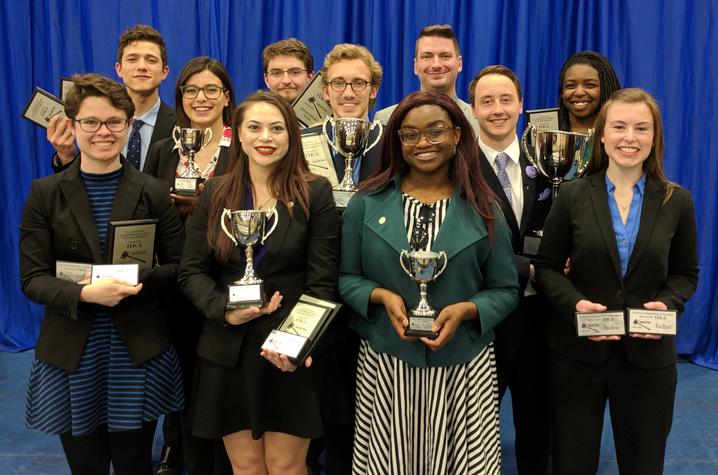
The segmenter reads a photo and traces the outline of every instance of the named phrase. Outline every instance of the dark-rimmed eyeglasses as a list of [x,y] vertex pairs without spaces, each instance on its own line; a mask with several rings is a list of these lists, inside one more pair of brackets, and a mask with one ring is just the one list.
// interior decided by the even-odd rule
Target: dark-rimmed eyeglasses
[[410,244],[413,250],[422,250],[427,246],[429,237],[427,228],[429,224],[434,222],[436,216],[436,212],[432,206],[423,204],[420,208],[418,214],[415,219],[410,240]]
[[207,99],[216,99],[220,97],[222,93],[226,91],[226,89],[220,86],[216,85],[207,85],[202,87],[198,86],[190,85],[186,85],[179,88],[183,97],[189,99],[193,99],[197,97],[201,90]]
[[107,129],[113,132],[121,132],[125,130],[129,121],[126,119],[118,117],[112,117],[104,121],[102,121],[94,117],[87,117],[80,119],[75,119],[74,122],[78,123],[81,129],[86,132],[91,133],[98,131],[104,124],[107,128]]
[[453,128],[442,126],[435,126],[424,129],[408,128],[399,129],[398,132],[399,137],[402,144],[408,146],[415,146],[420,142],[422,135],[431,144],[437,145],[444,142],[449,132]]
[[344,92],[346,88],[349,84],[354,92],[359,92],[364,91],[371,82],[366,80],[358,79],[354,79],[353,81],[349,82],[340,79],[336,79],[329,82],[329,85],[334,92]]
[[307,70],[300,68],[291,68],[286,70],[278,69],[271,69],[266,72],[267,76],[276,79],[280,79],[286,74],[291,78],[299,78],[307,74]]

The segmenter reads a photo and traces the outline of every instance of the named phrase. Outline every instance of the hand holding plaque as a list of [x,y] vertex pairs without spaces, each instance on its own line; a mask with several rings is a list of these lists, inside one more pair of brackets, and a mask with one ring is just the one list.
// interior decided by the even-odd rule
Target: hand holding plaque
[[[346,207],[349,200],[356,192],[356,185],[353,179],[353,168],[355,156],[364,154],[378,144],[381,137],[383,128],[379,121],[369,122],[368,120],[352,118],[341,118],[335,119],[331,116],[326,118],[322,126],[324,137],[335,152],[345,157],[345,166],[344,175],[341,181],[334,189],[334,198],[338,207]],[[372,130],[378,127],[379,132],[374,141],[368,145],[369,136]],[[327,124],[332,124],[333,134],[331,140],[327,130]]]
[[194,160],[195,155],[205,148],[212,141],[212,130],[208,128],[204,130],[189,128],[181,128],[175,125],[172,135],[175,142],[179,147],[188,157],[188,163],[186,168],[179,177],[175,177],[175,184],[174,189],[176,194],[193,195],[197,194],[199,190],[199,185],[202,180],[202,174]]
[[[253,262],[253,246],[258,243],[263,243],[276,228],[278,221],[278,215],[275,208],[268,210],[245,210],[231,211],[225,208],[220,219],[222,229],[234,244],[245,246],[245,258],[246,262],[244,276],[233,284],[229,285],[229,299],[227,305],[227,309],[254,307],[261,307],[266,303],[264,295],[263,280],[256,275]],[[266,223],[273,217],[273,222],[270,228],[266,231]],[[226,220],[230,221],[230,229],[226,225]]]
[[[425,337],[431,339],[437,339],[438,333],[432,330],[437,312],[429,304],[427,298],[427,284],[437,279],[445,269],[448,261],[445,251],[436,252],[428,251],[410,251],[402,250],[400,256],[400,263],[404,271],[414,280],[419,283],[420,293],[420,299],[417,306],[409,311],[408,319],[409,323],[404,333],[408,337]],[[443,266],[439,267],[439,263],[443,259]],[[409,262],[409,268],[405,264],[405,260]]]

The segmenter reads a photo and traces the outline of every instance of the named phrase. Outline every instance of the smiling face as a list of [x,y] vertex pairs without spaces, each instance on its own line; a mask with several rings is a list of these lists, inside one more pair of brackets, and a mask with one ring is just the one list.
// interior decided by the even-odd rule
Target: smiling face
[[168,73],[168,66],[162,66],[160,47],[155,43],[148,41],[138,41],[125,46],[123,51],[121,62],[115,64],[116,73],[123,81],[128,90],[135,93],[143,95],[151,95],[155,93]]
[[654,137],[654,121],[649,107],[644,103],[630,103],[616,102],[609,105],[606,111],[606,123],[601,139],[606,153],[609,158],[609,168],[616,167],[620,169],[642,169],[643,163],[648,157],[653,147]]
[[456,95],[455,89],[457,77],[462,68],[462,58],[458,55],[452,39],[436,36],[427,36],[419,38],[417,46],[416,55],[414,62],[414,73],[418,76],[421,86],[421,90],[447,94],[451,96]]
[[479,78],[474,89],[475,102],[473,106],[473,114],[480,126],[480,135],[482,142],[497,151],[503,151],[513,142],[516,132],[516,124],[519,116],[522,112],[522,102],[518,97],[518,92],[512,80],[501,74],[488,74]]
[[279,161],[283,159],[287,153],[289,146],[289,135],[286,123],[280,110],[272,104],[264,102],[254,102],[248,105],[238,131],[242,149],[249,157],[250,165],[265,168],[274,169]]
[[306,66],[299,58],[287,55],[280,55],[272,57],[267,64],[267,72],[264,76],[264,80],[266,85],[270,91],[275,92],[291,102],[296,98],[306,85],[314,76],[313,72],[306,70]]
[[85,132],[79,124],[80,120],[92,118],[102,122],[112,118],[128,119],[127,114],[123,111],[112,106],[111,101],[106,97],[89,96],[82,100],[74,121],[71,123],[72,131],[81,154],[81,170],[92,173],[103,173],[111,171],[120,167],[120,154],[128,139],[129,126],[118,132],[113,132],[108,129],[106,124],[101,125],[96,132]]
[[[362,59],[343,59],[333,64],[327,69],[326,82],[322,87],[323,95],[329,103],[335,118],[354,118],[367,119],[370,99],[375,99],[379,88],[371,83],[372,78],[369,66]],[[348,83],[343,91],[334,91],[329,83],[336,80],[342,80]],[[362,91],[355,91],[350,83],[355,80],[361,80],[369,83]]]
[[[182,101],[183,108],[191,123],[191,127],[201,129],[210,128],[219,121],[221,124],[223,109],[229,105],[229,95],[227,91],[223,91],[218,98],[211,99],[207,98],[204,91],[199,91],[196,97],[190,99],[183,96]],[[190,76],[183,85],[186,86],[195,86],[199,88],[207,86],[215,86],[219,88],[224,87],[220,78],[215,74],[208,70],[204,70]]]
[[[413,146],[402,144],[402,154],[405,161],[409,166],[412,173],[433,174],[438,172],[448,174],[449,167],[454,155],[454,150],[459,141],[461,133],[459,128],[454,127],[448,114],[442,107],[430,104],[416,107],[410,110],[405,116],[401,124],[401,130],[417,130],[422,132],[418,142]],[[446,131],[445,138],[440,143],[432,144],[426,139],[427,129],[442,128]]]
[[595,118],[600,107],[601,85],[598,71],[590,65],[584,64],[575,64],[567,69],[564,75],[562,91],[562,96],[564,104],[570,114],[579,119]]

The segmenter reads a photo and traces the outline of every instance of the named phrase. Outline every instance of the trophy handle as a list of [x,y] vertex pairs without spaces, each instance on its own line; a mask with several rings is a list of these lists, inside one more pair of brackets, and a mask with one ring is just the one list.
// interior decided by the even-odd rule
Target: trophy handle
[[400,264],[402,268],[405,272],[410,278],[413,278],[412,274],[407,268],[404,263],[404,259],[406,256],[406,259],[410,259],[406,250],[402,250],[400,254]]
[[180,140],[179,136],[180,132],[180,127],[175,125],[172,131],[172,137],[176,144],[179,144]]
[[[200,151],[204,149],[211,142],[213,137],[213,133],[211,128],[206,128],[203,132],[203,138],[207,139],[203,141],[203,145]],[[207,137],[208,134],[209,138],[206,138]]]
[[225,219],[231,212],[228,208],[224,208],[220,219],[221,227],[224,232],[230,239],[234,244],[235,246],[238,245],[237,241],[234,237],[228,230],[225,224]]
[[[584,175],[585,170],[589,163],[591,158],[591,154],[594,141],[595,133],[595,128],[589,128],[586,133],[587,137],[585,141],[581,156],[581,160],[578,162],[576,172],[576,177],[580,177]],[[589,156],[586,155],[586,150],[590,151],[589,152]]]
[[383,129],[383,125],[379,120],[375,119],[371,124],[369,130],[370,132],[378,127],[379,131],[374,141],[364,149],[363,153],[365,154],[379,142],[382,136]]
[[444,271],[445,270],[448,263],[448,259],[446,254],[445,251],[439,251],[439,259],[443,259],[443,265],[441,268],[434,277],[434,279],[438,278]]
[[[531,123],[528,123],[522,135],[521,142],[521,148],[524,154],[535,168],[539,168],[537,162],[532,152],[536,138],[536,134],[537,130]],[[528,146],[529,138],[531,138],[530,143],[530,147]]]
[[336,153],[340,153],[336,146],[335,145],[332,140],[330,140],[327,130],[327,126],[330,122],[331,123],[333,128],[334,128],[334,121],[332,117],[331,116],[327,116],[324,121],[322,125],[322,132],[326,140],[329,145],[334,151]]
[[275,229],[278,223],[278,213],[276,207],[274,207],[264,213],[267,215],[267,219],[271,219],[272,216],[274,219],[272,226],[268,232],[264,233],[261,242],[264,243],[266,239],[270,236]]

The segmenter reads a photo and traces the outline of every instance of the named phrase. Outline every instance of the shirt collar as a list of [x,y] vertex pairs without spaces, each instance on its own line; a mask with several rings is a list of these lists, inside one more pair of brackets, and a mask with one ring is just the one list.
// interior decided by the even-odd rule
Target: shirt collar
[[150,126],[154,127],[157,118],[161,103],[161,99],[158,97],[155,103],[146,113],[141,116],[136,116],[135,119],[142,120],[146,124]]
[[519,166],[520,148],[518,138],[515,134],[514,139],[505,150],[501,151],[494,150],[483,142],[480,137],[478,139],[479,147],[484,154],[491,165],[495,168],[495,161],[498,154],[503,152],[507,154],[512,162]]
[[[644,172],[639,179],[634,185],[633,188],[634,192],[638,192],[642,196],[644,195],[646,180],[646,175]],[[605,181],[608,193],[612,193],[615,189],[615,186],[609,178],[607,173],[605,173]]]

